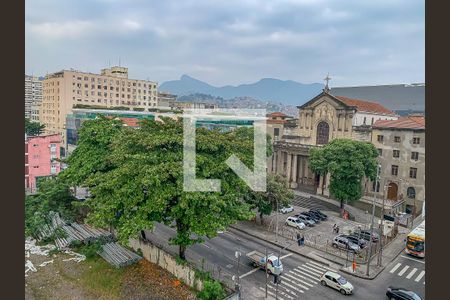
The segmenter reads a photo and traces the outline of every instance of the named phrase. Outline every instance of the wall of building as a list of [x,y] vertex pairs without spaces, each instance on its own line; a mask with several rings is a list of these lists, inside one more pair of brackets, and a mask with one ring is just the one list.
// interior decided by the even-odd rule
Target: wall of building
[[40,113],[41,122],[46,125],[46,133],[61,133],[64,141],[66,136],[64,136],[66,117],[71,111],[74,106],[78,104],[85,105],[93,105],[108,108],[122,106],[147,110],[157,106],[157,83],[152,81],[129,79],[122,73],[112,72],[102,70],[104,75],[68,70],[59,72],[48,75],[43,82],[43,98]]
[[39,122],[39,108],[41,104],[42,98],[42,81],[38,77],[25,75],[25,117],[30,119],[30,120],[35,122]]
[[[423,201],[425,201],[425,130],[411,130],[377,129],[373,129],[372,134],[372,142],[377,149],[381,149],[382,153],[379,159],[381,166],[381,182],[380,186],[379,197],[383,197],[383,192],[387,195],[387,191],[383,191],[383,186],[392,182],[398,186],[398,195],[399,199],[405,199],[410,208],[416,206],[416,211],[418,214],[421,210]],[[407,188],[412,186],[415,190],[415,201],[407,196]],[[417,168],[417,174],[416,178],[410,178],[410,168]],[[392,175],[392,165],[398,166],[398,175]],[[418,160],[411,159],[411,152],[418,152]],[[420,138],[420,144],[413,144],[413,138]],[[394,150],[399,150],[399,158],[393,157]],[[383,136],[383,142],[378,141],[378,136]],[[401,142],[395,142],[395,137],[399,137]],[[373,183],[371,183],[370,190],[373,195]]]
[[33,137],[26,138],[25,143],[25,188],[33,191],[36,187],[36,178],[41,177],[56,175],[60,172],[60,163],[53,160],[60,158],[60,148],[61,136],[57,134],[58,135],[52,135]]
[[369,125],[369,126],[374,124],[377,120],[394,120],[398,119],[398,117],[389,115],[370,113],[357,111],[354,116],[352,123],[353,126]]

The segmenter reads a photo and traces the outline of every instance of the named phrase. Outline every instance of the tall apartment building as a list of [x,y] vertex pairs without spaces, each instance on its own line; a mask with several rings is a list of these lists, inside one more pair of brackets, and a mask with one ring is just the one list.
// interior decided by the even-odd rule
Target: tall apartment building
[[39,108],[41,104],[42,98],[42,80],[39,79],[39,77],[33,76],[25,75],[25,117],[35,122],[39,121]]
[[25,136],[25,188],[27,192],[32,192],[36,191],[36,182],[39,178],[57,175],[61,171],[60,163],[56,160],[60,158],[60,148],[61,136],[58,134],[51,135],[30,137]]
[[73,107],[97,108],[108,108],[113,109],[119,107],[125,107],[130,110],[144,111],[157,106],[157,83],[152,81],[132,79],[128,79],[128,68],[116,66],[110,68],[102,69],[100,74],[96,74],[72,70],[65,70],[47,75],[43,81],[43,93],[42,104],[40,110],[40,122],[46,126],[46,133],[61,133],[63,140],[63,145],[65,145],[66,116],[71,113]]

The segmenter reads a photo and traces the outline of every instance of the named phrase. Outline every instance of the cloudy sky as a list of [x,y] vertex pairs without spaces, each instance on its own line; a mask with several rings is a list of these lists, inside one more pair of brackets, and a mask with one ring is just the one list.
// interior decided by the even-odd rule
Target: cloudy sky
[[137,0],[120,1],[110,0],[26,0],[26,74],[42,75],[69,68],[98,73],[102,68],[118,64],[120,57],[121,65],[129,67],[130,78],[148,79],[160,82],[177,79],[184,73],[217,86],[250,83],[266,77],[295,80],[304,83],[322,82],[328,71],[332,79],[330,86],[344,86],[424,82],[425,47],[424,0],[252,0],[226,1],[204,0],[153,1]]

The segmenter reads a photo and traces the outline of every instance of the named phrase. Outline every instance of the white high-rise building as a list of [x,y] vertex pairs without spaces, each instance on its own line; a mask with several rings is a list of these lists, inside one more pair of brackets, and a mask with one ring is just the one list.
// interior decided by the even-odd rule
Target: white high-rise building
[[32,121],[39,122],[39,108],[41,104],[42,100],[42,81],[38,77],[34,76],[25,75],[25,117],[28,118]]

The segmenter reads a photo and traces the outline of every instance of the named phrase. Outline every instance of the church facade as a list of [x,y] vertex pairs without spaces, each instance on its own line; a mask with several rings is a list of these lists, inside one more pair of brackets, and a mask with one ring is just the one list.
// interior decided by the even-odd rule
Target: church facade
[[323,177],[313,173],[309,168],[309,150],[314,147],[321,147],[336,138],[345,138],[371,142],[371,125],[380,120],[395,120],[399,117],[393,112],[379,104],[363,100],[337,96],[332,95],[327,87],[321,93],[306,103],[298,107],[298,118],[284,124],[283,133],[274,143],[274,152],[268,162],[268,168],[270,172],[281,174],[286,177],[289,187],[325,196],[329,196],[330,175]]

